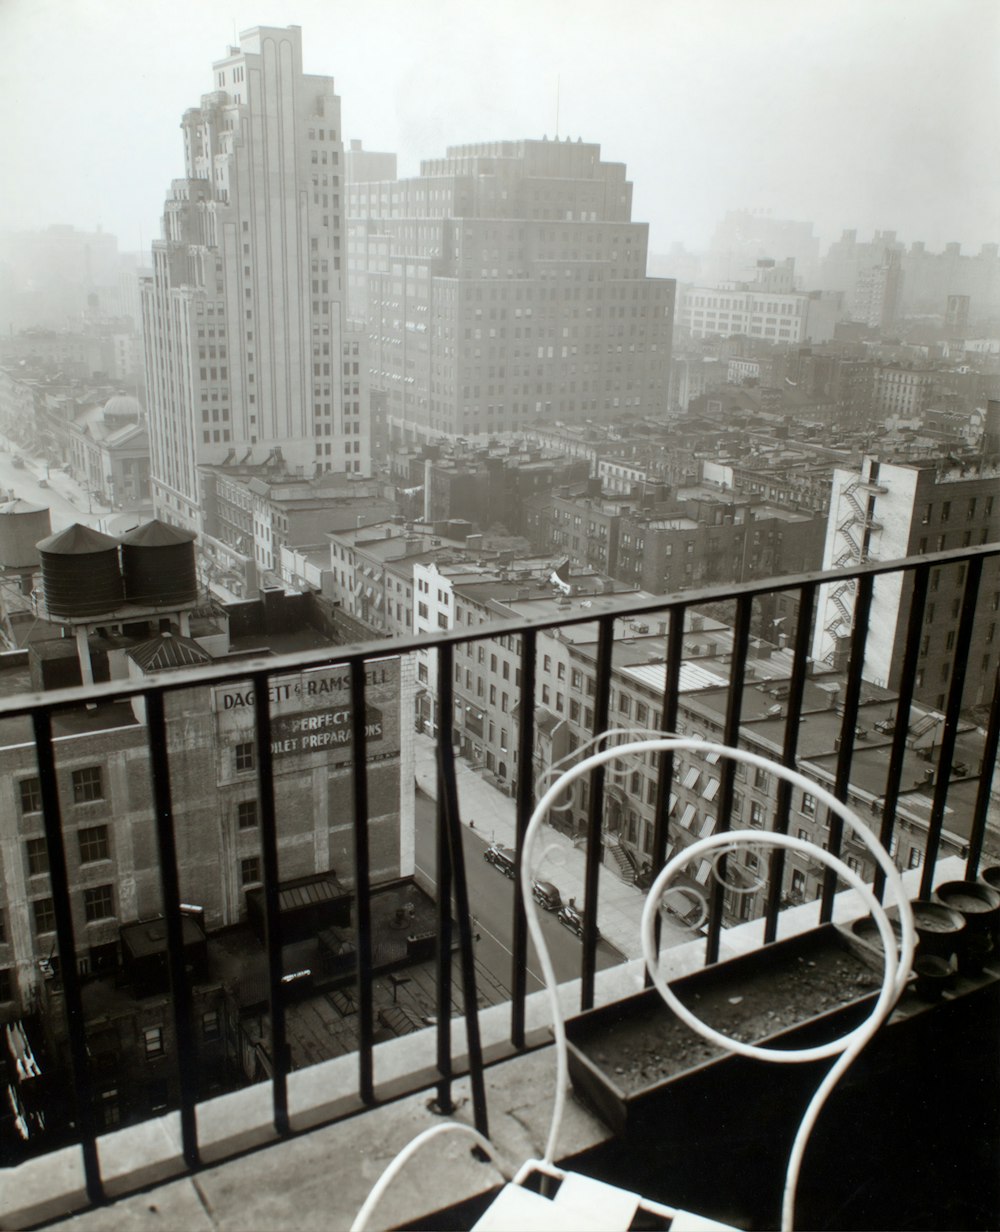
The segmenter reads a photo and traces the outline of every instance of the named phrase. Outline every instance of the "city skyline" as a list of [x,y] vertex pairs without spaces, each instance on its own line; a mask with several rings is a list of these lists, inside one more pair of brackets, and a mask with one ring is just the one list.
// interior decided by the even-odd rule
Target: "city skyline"
[[[635,4],[619,11],[604,3],[509,5],[500,13],[446,3],[388,4],[377,23],[355,11],[266,1],[232,6],[151,3],[130,26],[120,5],[79,0],[71,6],[10,0],[1,16],[3,76],[16,118],[0,146],[14,191],[0,208],[0,231],[67,223],[117,234],[122,250],[145,249],[157,237],[164,193],[176,172],[181,145],[178,115],[212,87],[210,66],[244,30],[256,24],[301,25],[305,71],[332,75],[343,102],[345,136],[400,155],[400,176],[417,175],[421,158],[443,157],[446,147],[466,142],[548,136],[558,136],[600,143],[604,159],[625,163],[635,187],[633,218],[651,223],[651,252],[665,252],[676,242],[703,249],[727,208],[752,208],[813,222],[825,246],[848,227],[865,236],[883,226],[935,249],[957,240],[968,254],[1000,235],[1000,196],[995,169],[978,153],[996,146],[1000,97],[991,34],[1000,33],[1000,8],[970,0],[937,0],[917,6],[841,4],[831,11],[785,3]],[[58,159],[60,192],[42,196],[31,188],[44,158]],[[49,84],[39,92],[37,67],[45,60]]]

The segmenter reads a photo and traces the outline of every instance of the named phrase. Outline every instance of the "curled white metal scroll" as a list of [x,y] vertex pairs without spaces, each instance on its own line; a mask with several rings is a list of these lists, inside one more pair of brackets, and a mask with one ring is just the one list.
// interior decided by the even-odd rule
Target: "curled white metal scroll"
[[[798,1063],[839,1056],[814,1095],[799,1126],[787,1168],[782,1210],[782,1229],[792,1228],[797,1180],[805,1147],[823,1104],[836,1083],[885,1020],[902,991],[911,969],[915,944],[913,918],[899,872],[881,844],[850,808],[818,783],[785,766],[749,751],[703,740],[643,734],[641,738],[597,749],[568,768],[546,788],[530,818],[523,841],[520,877],[528,925],[544,975],[555,1035],[557,1072],[553,1111],[544,1159],[550,1165],[555,1156],[568,1084],[568,1065],[565,1030],[555,974],[531,892],[534,871],[533,848],[542,823],[559,795],[597,766],[640,754],[684,751],[706,755],[712,753],[765,770],[803,790],[842,819],[849,833],[872,854],[897,904],[900,928],[899,944],[883,905],[859,876],[842,861],[814,843],[788,835],[760,830],[728,831],[699,840],[670,859],[648,891],[641,922],[644,956],[652,979],[661,996],[688,1026],[725,1050],[769,1062]],[[654,925],[672,876],[697,856],[716,857],[748,842],[754,846],[799,851],[830,868],[860,896],[875,920],[884,948],[883,980],[879,994],[868,1018],[854,1030],[826,1044],[807,1049],[786,1050],[760,1047],[724,1036],[700,1020],[680,1002],[661,973]],[[589,743],[608,743],[610,738],[603,734]]]

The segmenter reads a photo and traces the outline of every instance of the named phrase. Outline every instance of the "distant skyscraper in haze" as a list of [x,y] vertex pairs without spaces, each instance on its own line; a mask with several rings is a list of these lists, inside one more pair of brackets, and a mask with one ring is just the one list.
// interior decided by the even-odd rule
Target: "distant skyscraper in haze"
[[740,209],[729,210],[717,225],[700,276],[702,285],[717,285],[722,283],[748,281],[754,277],[758,260],[768,258],[781,263],[793,258],[800,289],[814,289],[819,262],[820,240],[813,234],[813,222],[782,219],[765,212]]
[[349,148],[345,152],[345,176],[348,184],[363,181],[395,180],[397,176],[397,156],[393,153],[369,151],[363,149],[361,140],[351,139]]
[[900,310],[903,281],[902,261],[903,245],[897,240],[895,231],[876,231],[871,242],[858,242],[856,229],[843,231],[841,239],[831,244],[823,262],[821,279],[824,290],[843,292],[848,318],[884,332],[891,331]]
[[366,473],[370,463],[363,334],[345,329],[341,272],[343,165],[339,101],[332,78],[303,74],[300,29],[251,28],[213,67],[215,89],[183,115],[184,178],[173,180],[163,219],[163,238],[153,244],[153,275],[143,280],[142,291],[154,502],[159,516],[193,527],[200,525],[198,464],[281,459],[291,470],[310,475],[322,470]]
[[612,421],[624,414],[660,414],[667,406],[675,283],[646,277],[648,226],[630,221],[632,190],[623,164],[602,162],[597,144],[542,139],[451,147],[443,159],[424,161],[418,178],[352,182],[349,188],[348,255],[350,314],[367,326],[373,383],[384,397],[388,423],[418,430],[418,434],[476,437],[549,425],[555,422]]

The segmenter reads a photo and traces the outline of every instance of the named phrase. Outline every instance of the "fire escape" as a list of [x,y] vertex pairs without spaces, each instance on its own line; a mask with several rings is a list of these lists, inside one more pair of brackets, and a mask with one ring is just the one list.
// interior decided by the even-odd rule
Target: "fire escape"
[[[840,549],[833,564],[840,568],[855,564],[861,564],[878,559],[871,550],[871,535],[883,528],[874,519],[875,502],[877,495],[887,493],[887,487],[858,477],[847,484],[841,492],[840,513],[844,515],[837,527],[837,545]],[[825,629],[831,640],[831,647],[823,661],[833,667],[843,640],[850,637],[853,622],[854,599],[857,583],[853,578],[837,584],[830,593],[829,598],[834,611]]]

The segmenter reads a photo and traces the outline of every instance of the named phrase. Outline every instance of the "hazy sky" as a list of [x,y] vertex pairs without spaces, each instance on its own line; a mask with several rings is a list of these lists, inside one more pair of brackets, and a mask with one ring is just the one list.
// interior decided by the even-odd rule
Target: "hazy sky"
[[932,249],[957,239],[967,252],[1000,236],[1000,0],[424,0],[302,0],[0,0],[0,92],[6,117],[0,133],[0,230],[64,223],[113,231],[125,250],[157,237],[166,188],[182,172],[181,113],[212,88],[211,66],[241,30],[258,24],[302,26],[305,71],[333,75],[342,100],[344,137],[361,137],[367,148],[397,151],[402,175],[416,173],[420,158],[440,156],[446,144],[555,134],[558,79],[561,134],[601,143],[604,159],[625,162],[635,187],[633,217],[651,222],[651,250],[666,251],[674,240],[703,247],[726,208],[759,208],[783,217],[813,220],[826,243],[846,227],[895,229],[906,242],[923,238]]

